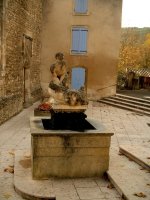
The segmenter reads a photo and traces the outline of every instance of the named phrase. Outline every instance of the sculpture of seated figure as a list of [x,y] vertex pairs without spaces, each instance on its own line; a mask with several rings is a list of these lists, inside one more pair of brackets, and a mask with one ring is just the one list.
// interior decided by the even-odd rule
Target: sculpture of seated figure
[[64,101],[64,97],[63,95],[65,91],[69,88],[68,85],[68,71],[66,63],[64,60],[64,56],[63,53],[59,52],[60,53],[56,53],[55,58],[56,58],[56,62],[50,66],[50,71],[52,75],[52,78],[49,84],[49,88],[48,91],[50,95],[55,101],[59,101],[63,102]]
[[55,58],[56,58],[56,62],[50,66],[50,71],[52,75],[51,82],[50,80],[48,91],[50,97],[48,101],[50,103],[63,104],[67,104],[72,106],[79,105],[84,105],[88,104],[84,87],[82,87],[78,90],[73,90],[69,88],[69,74],[67,66],[65,60],[64,62],[64,57],[63,53],[59,52],[60,53],[56,53]]

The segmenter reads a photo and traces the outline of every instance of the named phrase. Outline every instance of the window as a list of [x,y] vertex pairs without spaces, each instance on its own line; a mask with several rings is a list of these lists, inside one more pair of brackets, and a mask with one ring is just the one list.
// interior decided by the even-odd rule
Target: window
[[88,2],[87,1],[89,0],[75,0],[75,13],[84,14],[86,14],[88,10],[88,4],[87,6]]
[[81,87],[85,87],[86,75],[86,69],[82,67],[73,67],[71,71],[71,88],[73,89],[77,89],[78,91]]
[[88,29],[84,27],[73,27],[72,30],[72,47],[71,52],[74,54],[83,54],[87,53],[87,37]]

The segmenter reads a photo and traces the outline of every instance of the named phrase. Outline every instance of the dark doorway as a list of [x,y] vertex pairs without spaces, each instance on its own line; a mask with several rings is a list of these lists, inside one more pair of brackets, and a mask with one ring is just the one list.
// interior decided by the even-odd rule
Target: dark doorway
[[31,88],[30,84],[31,86],[30,71],[32,59],[32,38],[26,35],[23,35],[23,75],[24,79],[23,77],[24,84],[23,82],[24,86],[24,103],[23,101],[24,108],[28,107],[32,104],[31,95]]

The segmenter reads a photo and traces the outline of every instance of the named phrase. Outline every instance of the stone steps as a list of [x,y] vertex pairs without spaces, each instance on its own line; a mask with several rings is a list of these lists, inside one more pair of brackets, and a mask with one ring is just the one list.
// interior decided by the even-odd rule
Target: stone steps
[[136,104],[138,106],[147,107],[145,108],[150,108],[150,100],[149,102],[144,100],[140,101],[142,99],[136,99],[138,98],[134,99],[135,98],[132,99],[128,98],[130,99],[123,98],[117,95],[115,96],[110,97],[110,99],[112,99],[113,101],[113,99],[123,102],[131,103],[132,104]]
[[123,109],[128,110],[142,114],[150,116],[150,112],[145,111],[135,108],[131,108],[133,107],[126,106],[119,104],[113,103],[109,101],[105,100],[99,100],[99,102],[107,104],[113,106]]
[[127,95],[125,95],[117,93],[116,96],[119,97],[126,99],[128,99],[137,101],[145,103],[150,103],[150,100],[136,97],[131,96]]
[[[111,153],[110,160],[110,164],[109,171],[107,172],[109,180],[110,180],[122,197],[123,199],[130,200],[137,200],[141,199],[137,196],[135,195],[143,195],[143,197],[145,200],[149,200],[150,198],[150,174],[148,170],[144,169],[141,170],[141,166],[140,166],[136,163],[130,160],[125,156],[121,154],[122,155],[119,155],[117,150],[112,152]],[[145,194],[145,198],[144,196]]]
[[133,111],[138,113],[143,114],[150,116],[150,101],[148,100],[143,99],[129,96],[125,95],[118,94],[115,96],[104,98],[100,100],[99,101],[99,102],[107,104],[113,106],[128,110]]
[[111,97],[103,100],[107,101],[108,103],[110,103],[108,102],[113,103],[117,105],[119,104],[120,105],[121,103],[121,106],[125,106],[134,109],[132,108],[138,109],[142,111],[146,111],[150,112],[150,108],[148,107],[144,107],[146,106],[139,105],[135,103],[131,103],[125,102],[123,99],[122,101],[115,99]]
[[131,147],[127,146],[120,146],[119,151],[119,152],[123,154],[127,157],[143,167],[144,168],[150,171],[150,148],[142,147],[140,147],[140,152],[139,149],[139,145],[138,147],[132,146]]

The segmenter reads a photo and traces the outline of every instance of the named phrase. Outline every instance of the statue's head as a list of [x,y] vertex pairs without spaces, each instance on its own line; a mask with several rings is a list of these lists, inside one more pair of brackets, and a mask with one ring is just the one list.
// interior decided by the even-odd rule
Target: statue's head
[[56,60],[63,60],[64,58],[64,54],[60,52],[56,53],[55,56]]

